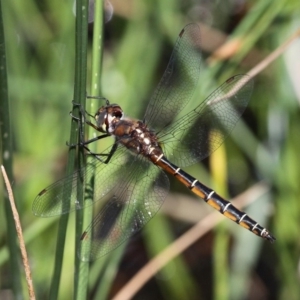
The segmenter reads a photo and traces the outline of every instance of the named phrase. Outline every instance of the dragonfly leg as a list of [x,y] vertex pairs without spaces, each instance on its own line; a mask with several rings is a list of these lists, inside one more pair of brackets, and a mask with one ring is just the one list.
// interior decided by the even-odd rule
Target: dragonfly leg
[[[118,144],[115,142],[109,153],[96,153],[91,151],[86,145],[99,140],[107,137],[111,135],[110,134],[106,134],[100,135],[94,138],[84,141],[83,134],[83,132],[81,118],[73,115],[74,114],[70,113],[71,117],[76,120],[80,122],[79,130],[80,134],[80,140],[77,144],[72,144],[66,143],[68,147],[75,147],[79,146],[84,148],[87,152],[87,155],[91,155],[95,157],[97,159],[106,164],[108,163],[115,152],[117,148]],[[86,115],[94,119],[95,119],[95,117],[82,108],[82,105],[73,101],[73,105],[79,107],[80,113],[83,119],[83,122],[97,130],[98,130],[98,127],[86,118]],[[103,97],[86,96],[88,97],[86,98],[91,98],[104,99],[106,102],[106,104],[109,104],[109,100]],[[100,157],[103,156],[107,158],[104,160]]]
[[[112,147],[109,153],[108,154],[106,153],[99,153],[101,154],[94,153],[90,151],[89,150],[89,154],[96,156],[94,157],[96,158],[102,162],[106,164],[108,164],[110,160],[114,154],[117,149],[118,145],[119,144],[115,142]],[[99,156],[107,156],[106,160],[103,161]]]
[[70,143],[66,142],[67,146],[71,148],[78,146],[82,146],[82,147],[86,146],[86,145],[101,139],[104,138],[111,136],[108,134],[104,134],[99,136],[98,136],[94,138],[90,139],[86,141],[81,141],[77,143],[73,144],[68,144]]
[[[94,138],[85,142],[71,145],[67,143],[67,146],[72,147],[74,147],[79,146],[84,148],[87,152],[87,153],[85,154],[94,156],[94,157],[103,163],[108,164],[113,155],[117,149],[118,145],[117,143],[114,143],[109,153],[97,153],[90,150],[90,149],[85,145],[100,139],[107,136],[100,136],[95,138]],[[108,157],[104,160],[100,157]]]
[[106,105],[110,105],[110,103],[108,99],[104,97],[98,96],[87,96],[85,97],[89,99],[93,99],[104,100],[106,103]]
[[[82,126],[81,118],[73,115],[71,111],[70,113],[70,116],[75,120],[80,122],[79,130],[80,134],[80,142],[73,144],[66,143],[68,147],[72,147],[81,146],[83,147],[90,152],[88,148],[83,146],[91,143],[101,139],[109,136],[109,134],[104,134],[88,140],[86,141],[84,141],[83,135],[84,137]],[[83,108],[81,104],[76,102],[72,101],[74,107],[78,106],[79,108],[80,113],[83,119],[83,122],[97,130],[97,126],[91,122],[92,121],[87,120],[86,115],[94,119],[95,117],[89,113],[85,110]]]
[[[95,118],[94,115],[93,115],[86,111],[80,103],[75,103],[77,102],[72,101],[73,107],[79,107],[80,114],[82,115],[84,122],[89,124],[90,125],[95,125],[89,121],[87,121],[86,115],[94,119]],[[80,121],[80,118],[78,117],[73,115],[71,111],[70,114],[70,116],[74,119],[78,121]]]

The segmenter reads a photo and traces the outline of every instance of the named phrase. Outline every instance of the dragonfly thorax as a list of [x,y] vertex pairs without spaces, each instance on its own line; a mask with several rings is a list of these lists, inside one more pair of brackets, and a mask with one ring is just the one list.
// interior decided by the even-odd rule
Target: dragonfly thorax
[[124,115],[123,111],[119,105],[115,104],[109,104],[111,105],[102,106],[102,107],[98,109],[97,113],[95,115],[96,124],[97,128],[99,131],[112,134],[114,130],[115,124],[119,122],[123,117]]
[[124,118],[114,125],[114,130],[111,134],[115,137],[118,143],[122,144],[126,147],[131,151],[135,153],[143,155],[149,158],[155,152],[159,152],[160,155],[162,152],[158,139],[154,131],[153,131],[142,121],[124,117]]

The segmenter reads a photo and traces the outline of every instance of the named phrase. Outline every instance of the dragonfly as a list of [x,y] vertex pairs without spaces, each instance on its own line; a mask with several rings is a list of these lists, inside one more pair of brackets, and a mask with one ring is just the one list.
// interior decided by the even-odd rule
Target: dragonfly
[[[58,181],[41,191],[33,202],[33,214],[42,217],[60,216],[79,209],[83,209],[88,205],[94,205],[94,215],[91,223],[81,236],[81,247],[79,255],[82,260],[89,261],[102,257],[123,243],[147,224],[159,210],[169,191],[169,180],[166,173],[174,177],[196,195],[225,216],[258,236],[271,242],[275,242],[275,237],[265,228],[195,178],[182,170],[182,167],[201,161],[218,148],[230,133],[243,113],[249,101],[253,87],[253,80],[247,75],[236,75],[227,80],[191,111],[183,116],[177,116],[193,97],[199,80],[201,59],[200,42],[200,29],[197,24],[189,24],[183,28],[178,37],[168,64],[163,76],[150,100],[142,121],[126,116],[119,104],[111,104],[106,98],[104,103],[93,116],[80,107],[83,122],[94,128],[99,135],[89,140],[80,139],[79,146],[86,149],[89,158],[85,166],[77,170],[71,175]],[[110,136],[114,138],[114,143],[102,153],[94,153],[88,148],[88,144]],[[83,183],[85,193],[91,193],[92,204],[81,203],[77,197],[77,183],[79,178]],[[92,193],[89,184],[91,178],[95,185]]]

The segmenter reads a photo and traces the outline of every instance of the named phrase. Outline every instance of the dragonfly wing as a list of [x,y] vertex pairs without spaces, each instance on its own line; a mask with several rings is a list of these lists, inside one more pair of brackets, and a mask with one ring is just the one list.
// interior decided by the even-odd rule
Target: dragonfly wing
[[148,105],[144,118],[145,122],[152,128],[158,132],[160,130],[170,123],[182,109],[191,99],[198,83],[200,72],[201,53],[200,50],[200,30],[197,24],[192,23],[183,28],[177,40],[166,70]]
[[[109,174],[115,172],[119,168],[120,164],[125,162],[128,158],[127,154],[128,150],[123,147],[119,147],[118,151],[115,154],[111,164],[105,164],[93,156],[91,156],[87,159],[87,163],[85,167],[75,171],[74,173],[54,183],[40,192],[33,202],[32,211],[36,216],[45,217],[50,217],[57,216],[71,212],[75,210],[82,209],[88,205],[92,205],[91,201],[83,203],[77,197],[77,189],[78,181],[82,183],[85,190],[85,194],[88,194],[91,189],[90,183],[96,173],[100,174],[101,190],[98,188],[95,193],[96,198],[92,195],[88,198],[93,198],[96,200],[100,200],[113,186],[113,176],[110,180]],[[119,164],[114,163],[116,160]]]
[[248,104],[253,88],[253,80],[247,75],[237,75],[230,78],[217,89],[203,102],[188,114],[179,119],[160,133],[159,138],[164,148],[164,151],[169,160],[178,165],[183,167],[197,162],[205,158],[219,147],[234,127]]
[[69,176],[62,179],[54,183],[48,187],[44,189],[38,194],[33,203],[32,208],[34,215],[42,217],[50,217],[57,216],[68,213],[77,209],[81,209],[83,208],[77,198],[77,186],[79,178],[83,178],[90,174],[94,173],[94,169],[92,165],[90,165],[82,169],[76,171]]
[[[100,208],[95,210],[95,216],[92,223],[85,231],[82,236],[81,243],[81,249],[79,255],[82,260],[87,261],[93,260],[106,254],[117,247],[142,228],[156,213],[160,208],[166,196],[169,189],[169,182],[167,177],[163,171],[143,157],[130,155],[131,159],[127,162],[120,165],[120,168],[109,179],[111,189],[105,195],[106,200]],[[96,197],[102,196],[103,188],[100,180],[96,178]],[[101,173],[97,172],[103,180],[104,179]],[[119,163],[118,158],[113,163]]]

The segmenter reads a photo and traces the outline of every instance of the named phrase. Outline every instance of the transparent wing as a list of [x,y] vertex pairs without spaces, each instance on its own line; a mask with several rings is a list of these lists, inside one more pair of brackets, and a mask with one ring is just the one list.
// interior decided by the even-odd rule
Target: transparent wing
[[100,182],[91,198],[94,197],[94,201],[100,201],[114,186],[114,176],[109,177],[111,173],[112,175],[115,174],[121,165],[126,163],[129,158],[128,150],[125,148],[120,146],[113,157],[113,158],[109,164],[105,164],[94,157],[90,156],[85,167],[76,171],[71,175],[60,180],[54,183],[40,192],[33,202],[32,211],[36,216],[47,217],[57,216],[71,212],[75,210],[82,209],[87,205],[91,205],[90,201],[86,204],[81,204],[77,198],[77,185],[79,178],[82,183],[86,194],[90,193],[91,188],[90,183],[92,178],[99,174],[98,177]]
[[150,128],[152,128],[158,132],[160,130],[170,123],[174,118],[190,100],[192,97],[199,79],[201,58],[200,45],[200,30],[197,24],[189,24],[183,28],[179,35],[166,70],[148,105],[144,118],[145,121]]
[[175,164],[182,166],[190,165],[205,158],[219,147],[234,127],[248,104],[253,88],[253,81],[248,75],[237,75],[230,78],[217,89],[203,102],[192,111],[175,122],[170,126],[164,129],[159,135],[159,140],[161,141],[166,157]]
[[[79,255],[82,260],[87,261],[93,260],[106,254],[117,247],[142,228],[156,213],[160,208],[166,196],[169,189],[169,180],[162,170],[143,157],[136,156],[133,162],[124,163],[114,176],[114,185],[110,191],[105,195],[106,200],[102,206],[96,210],[96,214],[90,226],[84,232],[81,239],[81,249]],[[97,177],[95,182],[99,183],[99,191],[102,191],[101,182]],[[106,177],[99,173],[101,180]],[[114,163],[119,163],[118,158]]]
[[[35,199],[33,205],[33,211],[36,216],[48,217],[68,213],[74,210],[86,207],[86,205],[80,206],[76,196],[77,180],[79,176],[84,182],[84,192],[92,199],[96,202],[94,206],[95,215],[91,224],[82,235],[81,250],[80,257],[84,260],[93,260],[108,253],[108,252],[117,247],[127,239],[138,231],[153,217],[160,208],[166,196],[169,189],[169,182],[167,177],[159,168],[143,157],[131,154],[126,148],[120,145],[108,164],[104,164],[95,158],[91,158],[86,167],[73,173],[73,175],[58,181],[42,191]],[[95,183],[93,189],[89,182]],[[90,205],[91,201],[87,203]]]

